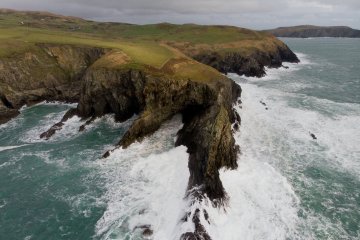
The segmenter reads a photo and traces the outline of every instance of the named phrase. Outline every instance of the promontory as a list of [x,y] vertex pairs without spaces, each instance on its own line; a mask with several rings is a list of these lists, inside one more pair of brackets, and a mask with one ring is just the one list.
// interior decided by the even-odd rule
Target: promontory
[[[260,77],[265,75],[265,67],[281,67],[283,62],[299,62],[298,58],[286,45],[271,34],[230,26],[204,26],[192,24],[177,25],[166,23],[147,25],[137,25],[118,23],[103,23],[85,20],[74,17],[66,17],[44,12],[21,12],[3,9],[0,14],[0,123],[5,123],[20,113],[21,106],[47,101],[77,102],[77,107],[69,110],[62,120],[40,136],[46,140],[57,132],[74,115],[81,117],[85,123],[79,130],[84,131],[93,120],[106,114],[114,114],[116,121],[124,121],[136,115],[132,124],[124,135],[119,137],[119,141],[116,147],[127,147],[157,130],[163,122],[178,114],[182,114],[184,126],[178,133],[176,145],[184,145],[188,148],[190,177],[188,186],[189,190],[197,189],[193,196],[206,196],[216,205],[222,204],[226,199],[226,192],[221,183],[218,170],[223,167],[233,169],[237,167],[237,156],[240,150],[233,137],[233,131],[237,131],[241,121],[240,117],[233,109],[233,105],[238,104],[241,93],[241,87],[227,77],[226,73],[236,73],[240,75]],[[196,226],[200,229],[197,234],[206,237],[206,233],[201,233],[201,226]],[[189,234],[183,238],[193,239]],[[105,158],[111,151],[104,154]]]
[[360,38],[360,30],[355,29],[345,26],[323,26],[303,25],[298,26],[288,27],[280,27],[275,29],[267,30],[265,31],[279,37],[302,38],[330,37],[341,38]]

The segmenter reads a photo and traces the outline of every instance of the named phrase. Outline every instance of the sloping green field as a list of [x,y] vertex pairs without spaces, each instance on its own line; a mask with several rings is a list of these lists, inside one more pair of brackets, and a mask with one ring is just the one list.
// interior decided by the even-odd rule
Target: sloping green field
[[[215,51],[221,53],[229,51],[235,52],[248,53],[259,50],[269,50],[282,43],[269,34],[230,26],[204,26],[192,24],[177,25],[165,23],[148,25],[136,25],[120,23],[103,23],[85,20],[80,18],[61,16],[44,12],[22,12],[0,9],[0,58],[12,57],[17,54],[30,50],[40,43],[64,44],[99,47],[113,50],[119,52],[107,56],[99,62],[97,66],[117,67],[124,64],[129,64],[133,66],[145,66],[156,69],[161,69],[165,66],[173,74],[185,77],[193,76],[200,78],[200,73],[209,72],[203,69],[210,68],[193,60],[192,56],[205,51]],[[169,67],[168,63],[177,62],[176,67]],[[178,59],[182,59],[180,65]]]

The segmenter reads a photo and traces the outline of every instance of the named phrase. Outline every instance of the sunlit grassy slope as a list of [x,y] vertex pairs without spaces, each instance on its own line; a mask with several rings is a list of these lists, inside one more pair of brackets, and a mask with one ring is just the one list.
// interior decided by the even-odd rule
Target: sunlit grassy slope
[[[228,26],[203,26],[191,24],[177,25],[167,23],[147,25],[136,25],[120,23],[102,23],[90,21],[74,17],[61,16],[44,12],[21,12],[2,9],[0,13],[0,58],[10,57],[35,47],[39,43],[48,43],[93,46],[111,49],[115,51],[97,64],[99,66],[108,66],[117,67],[122,64],[130,64],[140,66],[147,66],[157,69],[163,68],[186,77],[195,75],[199,76],[199,72],[208,72],[204,65],[198,63],[191,59],[191,56],[204,51],[216,51],[220,53],[230,51],[249,53],[258,49],[265,49],[269,50],[279,43],[277,39],[266,33]],[[177,63],[176,67],[169,67],[168,63]]]

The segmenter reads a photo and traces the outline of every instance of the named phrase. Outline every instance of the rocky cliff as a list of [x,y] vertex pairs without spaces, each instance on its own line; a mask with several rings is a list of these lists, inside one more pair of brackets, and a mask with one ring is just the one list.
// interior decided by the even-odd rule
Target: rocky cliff
[[[82,118],[84,123],[78,131],[83,131],[96,118],[112,113],[117,121],[124,121],[136,115],[135,119],[129,129],[120,139],[116,147],[126,147],[159,129],[162,123],[177,114],[182,114],[184,126],[178,133],[176,145],[184,145],[188,148],[190,176],[186,196],[196,201],[208,197],[215,206],[222,206],[227,200],[226,191],[223,187],[219,175],[219,168],[236,169],[239,149],[233,137],[233,132],[239,128],[240,116],[232,109],[241,94],[241,87],[221,73],[235,72],[241,75],[262,77],[265,73],[265,67],[280,67],[284,61],[298,62],[297,58],[285,44],[269,34],[230,26],[214,26],[159,24],[145,26],[111,23],[99,23],[44,13],[7,11],[0,13],[2,19],[0,26],[0,124],[19,114],[20,107],[46,100],[51,101],[78,102],[77,107],[69,110],[62,119],[39,137],[47,139],[60,130],[67,120],[76,115]],[[199,219],[204,212],[197,209],[192,218],[195,228],[194,232],[185,233],[180,239],[210,239]],[[109,151],[103,157],[108,156],[113,152]]]
[[244,53],[240,51],[228,51],[222,52],[212,51],[200,53],[192,57],[196,60],[212,67],[225,74],[230,73],[236,73],[240,75],[244,75],[250,77],[262,77],[266,75],[265,68],[266,67],[276,68],[281,67],[283,62],[299,63],[299,60],[295,54],[284,44],[278,44],[272,51],[259,49],[251,52],[250,54]]
[[[139,115],[130,128],[119,142],[119,146],[126,147],[132,143],[157,130],[164,121],[179,113],[183,114],[184,127],[179,133],[177,145],[186,145],[190,154],[189,165],[191,176],[189,182],[189,189],[201,185],[204,192],[212,199],[224,199],[225,193],[219,178],[218,169],[222,167],[236,168],[237,147],[232,136],[231,124],[237,121],[232,105],[240,95],[241,91],[240,87],[228,79],[224,78],[211,80],[209,85],[195,80],[187,79],[180,81],[164,76],[155,76],[146,72],[133,70],[125,71],[111,71],[103,69],[96,69],[88,72],[85,76],[85,84],[77,110],[82,117],[100,116],[107,113],[113,112],[118,120],[126,120],[134,114]],[[105,85],[99,79],[107,80]]]
[[[206,194],[215,202],[221,202],[226,196],[220,180],[218,171],[221,167],[236,168],[236,162],[238,150],[232,135],[232,124],[238,122],[239,118],[233,110],[232,106],[241,94],[241,88],[231,80],[219,74],[215,74],[205,82],[199,79],[179,78],[169,72],[165,74],[150,68],[139,69],[104,67],[96,63],[83,74],[83,83],[78,106],[67,114],[61,122],[56,124],[41,136],[47,138],[55,133],[70,116],[75,114],[85,119],[90,119],[114,112],[116,120],[124,121],[135,115],[139,115],[118,143],[119,147],[127,147],[132,143],[141,139],[157,130],[163,122],[178,114],[183,114],[184,127],[178,134],[177,145],[186,145],[190,154],[189,167],[191,175],[189,182],[189,190],[197,186],[201,193]],[[179,58],[178,63],[189,61]],[[108,152],[103,156],[107,157],[112,152]]]
[[[77,108],[69,111],[62,120],[40,137],[48,138],[61,128],[64,123],[75,114],[85,119],[100,117],[113,112],[117,121],[124,121],[136,114],[137,118],[119,142],[118,146],[127,147],[132,143],[141,139],[157,130],[163,122],[169,119],[176,114],[183,114],[184,127],[179,133],[176,145],[186,145],[190,154],[189,167],[191,174],[189,182],[189,189],[201,185],[201,192],[206,194],[215,201],[220,201],[225,198],[225,192],[219,178],[218,169],[222,167],[236,168],[237,147],[233,138],[231,125],[239,120],[232,108],[232,104],[236,102],[241,93],[240,87],[231,80],[208,67],[184,57],[179,58],[167,64],[161,69],[155,69],[149,66],[139,68],[126,63],[126,57],[121,58],[115,58],[117,64],[113,65],[109,64],[109,60],[114,60],[114,56],[119,56],[119,52],[100,48],[90,48],[78,46],[47,44],[40,44],[22,54],[0,60],[0,80],[1,84],[0,93],[1,102],[0,106],[2,123],[17,115],[20,107],[25,104],[31,104],[45,100],[54,100],[72,102],[78,102]],[[176,74],[177,70],[189,65],[192,69],[196,68],[210,71],[205,80],[203,75],[188,76],[181,70],[182,74]]]
[[[239,151],[232,134],[240,123],[240,116],[232,109],[241,94],[241,88],[231,80],[214,69],[179,53],[160,68],[135,63],[123,52],[119,50],[74,45],[38,44],[23,53],[0,59],[0,121],[4,122],[18,114],[18,109],[25,104],[30,104],[45,100],[55,100],[71,102],[78,102],[77,107],[68,111],[60,122],[41,135],[42,138],[49,138],[65,124],[68,119],[75,115],[81,116],[85,123],[79,130],[84,130],[91,121],[106,114],[113,113],[117,121],[125,121],[134,115],[138,115],[131,126],[118,142],[117,147],[126,148],[135,141],[139,141],[159,128],[162,123],[176,114],[182,114],[184,126],[178,133],[176,145],[184,145],[188,147],[190,176],[187,195],[196,200],[201,200],[205,195],[217,206],[222,205],[227,199],[226,191],[223,187],[219,175],[219,168],[235,169],[237,165],[237,156]],[[233,71],[238,73],[259,76],[257,70],[252,73],[252,69],[262,69],[265,65],[280,66],[283,60],[296,60],[292,53],[280,50],[274,55],[270,54],[263,57],[245,59],[236,53],[230,54],[225,58],[218,58],[218,66],[206,61],[211,57],[197,58],[202,62],[214,67],[225,73]],[[181,239],[196,239],[200,237],[210,239],[195,215],[193,221],[197,229],[196,233],[185,233]],[[103,155],[109,156],[111,151]]]

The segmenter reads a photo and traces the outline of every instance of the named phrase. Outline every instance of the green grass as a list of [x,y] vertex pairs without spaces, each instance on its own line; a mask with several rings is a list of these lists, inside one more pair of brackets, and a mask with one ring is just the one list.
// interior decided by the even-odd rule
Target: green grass
[[0,56],[5,57],[16,52],[20,52],[25,50],[37,43],[47,43],[66,44],[79,45],[92,46],[113,49],[117,49],[121,50],[129,56],[133,61],[159,68],[168,60],[174,56],[173,52],[166,48],[154,42],[137,41],[133,42],[117,39],[105,39],[88,34],[70,33],[60,31],[21,27],[16,27],[14,28],[0,28]]
[[67,17],[41,12],[19,12],[0,9],[0,58],[11,57],[17,54],[36,48],[37,43],[65,44],[98,47],[112,49],[111,53],[98,60],[94,67],[131,68],[154,69],[154,73],[159,69],[164,73],[175,75],[180,78],[194,78],[200,81],[208,80],[212,76],[222,77],[216,70],[194,61],[191,57],[199,53],[213,51],[220,53],[237,52],[244,54],[250,54],[255,51],[269,51],[281,42],[267,33],[229,26],[204,26],[192,24],[177,25],[167,23],[144,25],[136,25],[120,23],[100,23],[72,17]]
[[206,26],[191,24],[178,25],[166,23],[145,25],[138,25],[119,23],[102,23],[84,20],[79,18],[68,17],[60,16],[48,13],[36,12],[9,12],[0,10],[0,26],[9,26],[13,27],[22,26],[26,26],[32,28],[58,30],[70,32],[76,32],[90,34],[95,34],[98,36],[104,36],[112,38],[120,38],[132,40],[158,41],[156,40],[167,41],[188,42],[196,44],[214,44],[245,40],[258,40],[263,38],[268,35],[263,32],[259,32],[241,28],[228,26]]

